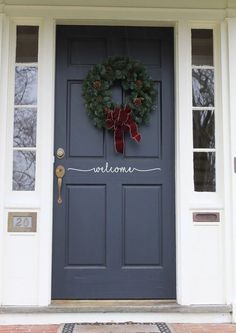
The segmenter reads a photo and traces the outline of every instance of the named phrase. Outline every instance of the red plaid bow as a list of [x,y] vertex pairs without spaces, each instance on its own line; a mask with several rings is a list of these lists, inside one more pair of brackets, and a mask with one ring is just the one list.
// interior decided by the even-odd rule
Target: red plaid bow
[[126,105],[125,108],[118,106],[115,107],[114,111],[109,110],[105,112],[107,113],[106,124],[107,129],[113,129],[114,131],[114,143],[116,148],[116,152],[123,153],[124,147],[124,133],[128,131],[130,132],[130,134],[131,138],[138,142],[141,140],[141,136],[138,132],[138,128],[136,123],[135,123],[131,117],[131,111],[130,107]]

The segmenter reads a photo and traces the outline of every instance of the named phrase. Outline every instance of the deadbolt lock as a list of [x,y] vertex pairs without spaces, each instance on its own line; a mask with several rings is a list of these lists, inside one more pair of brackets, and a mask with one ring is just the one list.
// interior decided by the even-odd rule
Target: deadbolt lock
[[64,158],[65,154],[65,152],[63,148],[58,148],[56,152],[56,155],[58,159],[60,159]]

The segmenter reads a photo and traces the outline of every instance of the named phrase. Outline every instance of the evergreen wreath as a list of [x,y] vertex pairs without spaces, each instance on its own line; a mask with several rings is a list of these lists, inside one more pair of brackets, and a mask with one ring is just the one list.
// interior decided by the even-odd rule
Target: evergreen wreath
[[[156,98],[156,91],[154,87],[154,82],[152,81],[145,68],[142,64],[127,57],[116,56],[110,58],[106,61],[92,67],[83,83],[83,94],[85,101],[85,105],[89,116],[92,120],[94,125],[99,128],[113,129],[116,149],[118,152],[123,153],[123,148],[124,132],[129,131],[132,138],[137,141],[141,141],[141,137],[138,131],[138,125],[147,124],[149,120],[150,114],[154,107]],[[111,87],[119,83],[123,89],[125,102],[124,105],[116,105],[112,99]]]

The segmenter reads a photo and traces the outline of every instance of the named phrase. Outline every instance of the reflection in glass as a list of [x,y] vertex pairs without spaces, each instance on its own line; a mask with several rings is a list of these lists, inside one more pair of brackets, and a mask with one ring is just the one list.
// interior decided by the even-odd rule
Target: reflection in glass
[[198,69],[194,68],[193,70],[192,68],[192,92],[193,106],[199,106],[210,107],[214,106],[214,70],[212,69]]
[[197,110],[193,111],[193,134],[194,148],[215,148],[215,124],[214,111],[212,110]]
[[192,29],[192,65],[199,66],[213,66],[213,31],[210,29]]
[[16,56],[16,62],[18,63],[37,62],[38,60],[38,35],[39,27],[37,26],[17,26],[17,35]]
[[36,153],[33,151],[24,151],[20,150],[18,151],[14,151],[13,154],[13,190],[16,191],[31,191],[35,190],[35,180],[36,158]]
[[36,105],[37,103],[37,81],[38,71],[37,67],[33,66],[16,66],[15,73],[15,105]]
[[36,145],[36,127],[37,117],[36,108],[16,108],[14,114],[14,147],[35,147]]
[[216,186],[215,165],[215,153],[213,152],[194,152],[194,187],[195,191],[200,192],[215,192],[216,190]]

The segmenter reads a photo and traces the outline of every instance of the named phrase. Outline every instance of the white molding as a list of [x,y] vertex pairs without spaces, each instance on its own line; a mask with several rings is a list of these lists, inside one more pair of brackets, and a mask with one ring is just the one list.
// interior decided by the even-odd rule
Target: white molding
[[64,6],[66,1],[67,6],[72,7],[70,6],[93,7],[97,6],[100,7],[105,7],[109,6],[114,7],[136,7],[143,8],[147,7],[154,8],[179,8],[198,9],[196,8],[204,9],[211,8],[220,9],[231,8],[235,8],[235,0],[214,0],[214,2],[210,1],[200,0],[197,2],[193,0],[178,0],[178,2],[175,0],[146,0],[145,2],[142,0],[136,0],[135,3],[131,0],[68,0],[0,0],[0,3],[6,5],[30,5],[35,6],[39,5],[54,6]]
[[[6,120],[7,116],[6,109],[7,97],[6,99],[7,92],[5,83],[7,79],[8,73],[7,69],[8,51],[8,27],[7,20],[4,15],[0,15],[0,73],[1,71],[0,80],[0,156],[5,156],[6,152]],[[3,269],[4,253],[3,249],[4,239],[4,204],[4,188],[3,181],[1,181],[0,190],[0,219],[3,223],[0,223],[0,304],[2,304],[3,280],[2,282],[3,276]],[[0,180],[4,180],[5,170],[3,160],[0,164]]]
[[42,179],[46,179],[49,181],[42,182],[41,187],[40,204],[41,202],[41,223],[39,231],[39,287],[38,292],[39,306],[47,305],[51,303],[51,280],[52,246],[52,226],[53,220],[52,216],[53,204],[53,189],[54,157],[54,101],[55,69],[55,21],[49,18],[44,21],[42,28],[40,44],[40,62],[42,85],[40,86],[41,104],[41,113],[39,119],[39,130],[41,134],[39,137],[40,144],[38,152],[38,157],[40,161],[40,166],[41,172],[39,176]]
[[224,197],[225,219],[223,234],[224,251],[223,262],[225,274],[224,273],[225,291],[225,299],[227,304],[232,303],[232,271],[233,273],[232,264],[232,223],[231,206],[232,202],[231,200],[232,196],[231,179],[232,167],[230,157],[230,121],[229,98],[229,78],[228,55],[228,26],[227,21],[221,23],[220,32],[221,36],[220,40],[221,54],[221,85],[222,107],[221,117],[222,123],[222,146],[223,152],[222,159],[224,162],[223,170],[224,178]]
[[187,140],[185,139],[191,137],[192,118],[191,111],[191,94],[186,94],[186,86],[191,88],[191,40],[190,27],[188,21],[179,21],[176,27],[176,48],[175,61],[176,99],[175,103],[176,107],[176,122],[175,126],[176,136],[175,152],[176,160],[176,247],[177,279],[177,302],[180,304],[187,305],[188,303],[184,296],[184,288],[187,284],[185,275],[183,271],[183,266],[186,265],[184,255],[188,249],[186,242],[188,242],[189,225],[188,220],[188,203],[186,199],[189,195],[189,191],[191,190],[192,168],[192,147],[191,140]]
[[233,163],[234,163],[233,159],[236,155],[236,133],[235,129],[236,119],[236,100],[235,87],[236,65],[235,61],[236,55],[236,19],[228,21],[228,42],[229,48],[228,48],[229,78],[229,94],[230,122],[230,126],[229,133],[231,137],[231,145],[229,146],[231,159],[229,168],[227,171],[231,176],[231,199],[230,203],[231,211],[231,233],[232,255],[231,257],[233,289],[232,293],[233,313],[233,321],[236,322],[236,208],[235,204],[236,200],[236,176],[234,172]]
[[224,9],[218,9],[210,8],[202,9],[178,8],[160,8],[149,7],[145,4],[143,8],[133,7],[126,7],[118,6],[114,7],[110,6],[105,6],[101,7],[97,6],[43,6],[5,5],[2,9],[3,12],[10,16],[21,17],[49,17],[57,20],[57,23],[64,24],[62,23],[68,24],[68,21],[74,20],[75,24],[102,24],[120,25],[151,24],[156,25],[156,22],[163,22],[167,21],[173,25],[177,20],[200,20],[203,22],[216,21],[223,20],[226,16],[228,12]]

